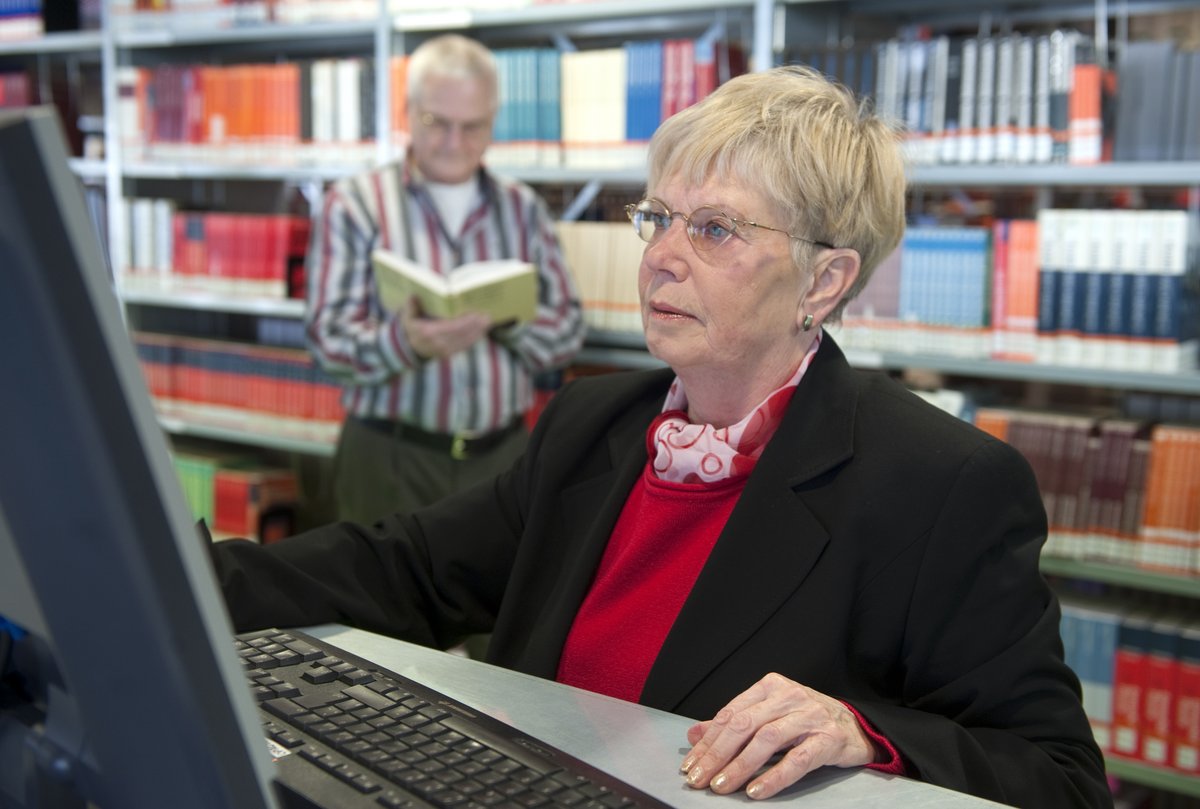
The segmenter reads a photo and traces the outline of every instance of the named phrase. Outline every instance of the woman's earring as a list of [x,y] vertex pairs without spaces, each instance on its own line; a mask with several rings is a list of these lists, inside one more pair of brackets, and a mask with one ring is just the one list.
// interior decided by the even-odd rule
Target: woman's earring
[[804,319],[802,323],[802,330],[806,332],[812,329],[814,319],[812,313],[806,314]]

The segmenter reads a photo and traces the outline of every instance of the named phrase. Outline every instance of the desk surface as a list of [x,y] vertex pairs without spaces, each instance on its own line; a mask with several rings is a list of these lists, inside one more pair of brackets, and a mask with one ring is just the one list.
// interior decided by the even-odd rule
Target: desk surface
[[[675,807],[712,809],[753,802],[742,793],[728,797],[686,787],[677,769],[687,749],[686,730],[692,722],[686,718],[362,631],[338,626],[310,628],[310,633],[405,676],[424,683],[619,777]],[[867,770],[842,770],[830,768],[812,774],[767,803],[790,803],[810,809],[888,806],[893,809],[912,806],[924,809],[981,809],[999,804],[908,779]]]

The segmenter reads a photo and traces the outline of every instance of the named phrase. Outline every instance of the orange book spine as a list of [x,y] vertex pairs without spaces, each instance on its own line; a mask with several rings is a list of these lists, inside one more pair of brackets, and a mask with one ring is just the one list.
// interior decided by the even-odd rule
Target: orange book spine
[[407,69],[408,61],[406,55],[396,55],[391,57],[389,65],[390,77],[391,128],[394,138],[397,133],[407,133],[408,129],[407,102]]
[[1038,246],[1038,226],[1036,220],[1013,220],[1010,225],[1007,281],[1008,285],[1005,358],[1020,361],[1033,361],[1036,357],[1039,269]]
[[975,415],[975,426],[1002,441],[1007,441],[1011,419],[1011,412],[995,408],[978,408]]
[[300,144],[300,65],[294,62],[281,65],[281,105],[284,111],[281,131],[284,143],[292,150]]
[[1171,572],[1177,568],[1175,561],[1180,543],[1179,531],[1182,527],[1179,517],[1178,495],[1179,481],[1183,459],[1177,429],[1167,425],[1159,425],[1154,428],[1151,438],[1151,454],[1146,483],[1139,543],[1138,563],[1144,568]]

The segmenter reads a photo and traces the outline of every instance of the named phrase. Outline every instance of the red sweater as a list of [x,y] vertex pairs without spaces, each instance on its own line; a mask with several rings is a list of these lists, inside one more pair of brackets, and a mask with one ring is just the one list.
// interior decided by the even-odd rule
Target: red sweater
[[637,703],[648,674],[671,627],[743,489],[746,475],[714,484],[672,483],[653,477],[649,464],[630,493],[604,554],[595,579],[575,619],[564,648],[556,680]]

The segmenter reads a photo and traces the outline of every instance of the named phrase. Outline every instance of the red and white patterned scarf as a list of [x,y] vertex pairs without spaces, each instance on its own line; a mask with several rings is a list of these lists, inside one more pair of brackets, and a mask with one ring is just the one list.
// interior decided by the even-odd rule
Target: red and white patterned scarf
[[650,425],[647,438],[653,473],[661,480],[682,483],[711,483],[748,474],[779,425],[791,397],[819,347],[822,333],[818,331],[815,339],[791,379],[770,394],[744,418],[734,425],[718,429],[708,424],[692,424],[687,417],[687,398],[679,379],[674,379],[667,396],[663,411]]

